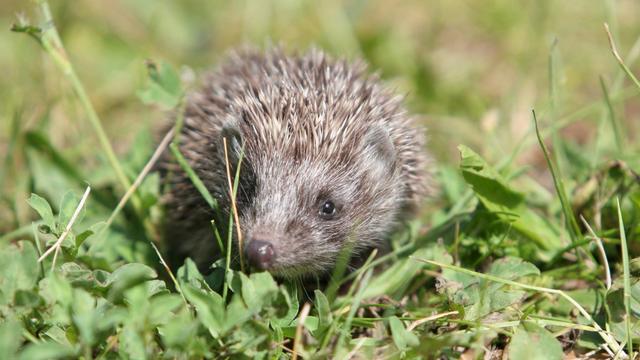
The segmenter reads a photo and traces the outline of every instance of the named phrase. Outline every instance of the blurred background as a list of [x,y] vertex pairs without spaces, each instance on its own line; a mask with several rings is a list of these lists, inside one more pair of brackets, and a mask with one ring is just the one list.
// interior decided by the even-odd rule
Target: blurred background
[[[638,135],[638,102],[621,100],[637,93],[623,77],[609,47],[603,23],[608,22],[622,54],[631,65],[638,53],[636,41],[640,33],[640,3],[630,0],[575,1],[553,0],[528,1],[410,0],[299,1],[295,0],[195,1],[120,0],[102,1],[54,1],[50,2],[54,18],[70,58],[93,103],[116,150],[132,177],[151,153],[163,110],[144,105],[136,94],[147,82],[145,59],[164,60],[180,69],[186,80],[213,67],[226,50],[242,44],[266,45],[279,42],[291,51],[317,46],[339,57],[365,58],[391,85],[407,95],[408,105],[429,129],[430,148],[443,172],[451,172],[458,166],[457,144],[466,144],[495,164],[517,152],[517,162],[539,178],[541,185],[552,185],[532,129],[531,108],[537,109],[543,128],[561,124],[559,134],[595,168],[614,156],[613,138],[604,107],[600,76],[609,90],[626,145],[635,143]],[[43,159],[51,157],[50,146],[94,186],[108,186],[116,181],[69,83],[35,41],[24,35],[8,31],[20,16],[37,25],[41,20],[35,1],[3,0],[0,4],[0,158],[3,162],[0,183],[0,232],[27,225],[32,215],[25,201],[31,191],[58,199],[60,192],[70,188],[68,174]]]

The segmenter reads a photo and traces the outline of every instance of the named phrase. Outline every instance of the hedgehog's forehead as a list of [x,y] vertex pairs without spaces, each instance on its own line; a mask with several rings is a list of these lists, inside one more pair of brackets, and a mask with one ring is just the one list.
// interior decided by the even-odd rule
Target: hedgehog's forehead
[[373,82],[351,77],[339,77],[333,81],[325,83],[319,88],[305,82],[286,81],[266,83],[253,93],[242,95],[235,99],[231,108],[241,126],[248,152],[258,153],[269,158],[279,156],[299,162],[305,160],[322,162],[329,161],[341,164],[349,164],[360,153],[358,149],[370,127],[375,123],[385,123],[401,113],[400,99],[389,95]]
[[316,163],[319,167],[349,165],[357,155],[356,149],[360,147],[360,139],[348,128],[344,128],[338,123],[334,124],[335,128],[329,129],[319,122],[315,124],[274,124],[262,129],[253,128],[254,133],[246,137],[247,153],[265,163],[274,163],[282,165],[289,165],[294,164],[311,166]]
[[306,83],[299,83],[291,81],[269,81],[254,92],[245,93],[234,100],[231,106],[245,129],[253,133],[252,138],[266,145],[290,145],[295,149],[297,143],[292,144],[292,139],[301,142],[306,149],[323,147],[333,150],[326,142],[338,143],[349,140],[358,127],[364,126],[373,119],[384,117],[395,110],[396,101],[383,94],[371,83],[353,80],[339,79],[333,82],[324,84],[318,88]]
[[304,173],[305,177],[331,173],[349,168],[356,161],[353,149],[354,145],[347,147],[342,147],[337,144],[322,144],[302,143],[297,139],[287,139],[270,143],[255,144],[258,146],[247,145],[247,156],[253,167],[257,168],[264,173],[271,173],[270,176],[277,176],[281,174],[285,176],[294,176],[299,173]]

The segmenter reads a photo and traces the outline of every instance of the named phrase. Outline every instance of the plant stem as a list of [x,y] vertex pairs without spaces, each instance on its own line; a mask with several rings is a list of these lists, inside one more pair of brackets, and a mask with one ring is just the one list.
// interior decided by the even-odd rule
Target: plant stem
[[[87,115],[89,121],[98,138],[100,145],[105,153],[108,160],[115,173],[118,180],[124,189],[130,188],[130,182],[122,169],[108,138],[102,126],[99,118],[84,88],[67,56],[66,52],[56,28],[54,24],[49,4],[46,0],[40,0],[39,4],[43,19],[41,43],[46,52],[50,55],[55,64],[70,81],[73,89],[78,97],[81,104]],[[137,198],[134,198],[134,204],[137,208]]]

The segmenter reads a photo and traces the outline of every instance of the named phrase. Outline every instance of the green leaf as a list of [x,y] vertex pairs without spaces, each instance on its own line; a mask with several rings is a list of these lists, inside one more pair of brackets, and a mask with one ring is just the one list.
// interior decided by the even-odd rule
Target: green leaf
[[[581,305],[590,314],[599,313],[602,308],[605,296],[604,292],[599,289],[593,288],[586,288],[569,291],[565,291],[568,295]],[[539,306],[542,311],[550,311],[557,315],[570,316],[575,310],[575,306],[562,297],[557,298],[549,298],[539,302]],[[607,299],[611,294],[613,293],[607,293]]]
[[161,62],[159,66],[155,63],[149,62],[147,66],[149,78],[149,82],[146,88],[138,91],[137,96],[146,104],[157,104],[169,109],[176,107],[179,103],[183,93],[180,79],[176,71],[167,62]]
[[128,324],[129,325],[125,325],[119,337],[119,341],[121,345],[119,349],[122,358],[131,359],[146,359],[145,345],[144,340],[138,332],[132,325]]
[[95,292],[103,293],[110,284],[111,280],[110,281],[111,274],[102,270],[89,270],[74,262],[69,262],[61,265],[60,269],[65,278],[75,287],[81,287],[87,290]]
[[213,292],[208,293],[192,285],[187,283],[182,288],[185,296],[189,302],[195,306],[198,317],[207,328],[213,337],[217,338],[224,329],[225,313],[225,309],[224,302],[221,296]]
[[[64,195],[61,201],[60,206],[60,210],[58,216],[58,223],[59,227],[58,231],[61,232],[65,229],[77,207],[81,198],[72,191],[67,191]],[[84,208],[77,218],[76,223],[79,223],[81,219],[84,212]]]
[[[558,229],[554,228],[536,213],[524,205],[525,198],[523,194],[512,189],[500,175],[479,155],[467,147],[460,144],[459,149],[461,156],[460,168],[464,179],[472,188],[478,198],[487,209],[497,217],[510,224],[517,231],[537,244],[545,250],[559,250],[564,246]],[[556,254],[553,252],[545,256],[549,258]]]
[[444,195],[446,196],[450,203],[454,203],[460,200],[463,196],[466,188],[465,183],[457,169],[449,165],[444,165],[439,169],[438,174]]
[[270,320],[270,324],[278,326],[290,326],[294,321],[299,311],[298,289],[295,285],[285,284],[287,286],[280,286],[278,301],[273,303],[272,306],[276,308],[275,315]]
[[492,168],[476,153],[466,146],[460,145],[459,149],[461,156],[461,162],[460,166],[464,179],[472,186],[475,193],[492,212],[516,215],[511,211],[524,202],[524,195],[511,189],[497,172]]
[[546,329],[542,328],[535,324],[528,322],[523,322],[517,329],[509,345],[508,353],[510,359],[527,359],[535,360],[537,359],[544,360],[563,359],[563,353],[561,345]]
[[96,325],[99,315],[95,310],[96,304],[96,300],[87,292],[81,289],[73,289],[73,321],[84,344],[91,345],[95,342],[95,331]]
[[145,178],[138,191],[140,194],[144,208],[148,209],[157,203],[160,197],[161,181],[160,175],[157,173],[151,173]]
[[164,325],[158,328],[159,333],[163,340],[168,346],[182,350],[192,341],[197,331],[200,324],[191,315],[188,309],[184,307]]
[[261,272],[257,273],[252,273],[249,278],[243,273],[239,273],[241,282],[241,288],[242,298],[250,309],[255,311],[260,309],[266,305],[270,304],[277,294],[278,292],[278,287],[276,283],[268,272]]
[[402,351],[407,349],[407,347],[413,347],[418,346],[420,342],[417,336],[411,332],[406,329],[403,324],[396,316],[389,317],[389,325],[391,330],[392,336],[394,343],[398,349]]
[[[611,290],[606,295],[606,302],[609,315],[609,325],[614,336],[621,342],[626,341],[627,339],[626,317],[627,312],[624,297],[624,282],[622,276],[614,282]],[[629,303],[632,322],[639,322],[638,315],[640,313],[640,281],[634,278],[634,282],[629,286]],[[640,327],[636,326],[632,328],[631,333],[634,343],[640,340]]]
[[199,271],[195,263],[189,258],[187,258],[184,263],[183,266],[178,269],[177,274],[177,279],[181,287],[188,285],[190,285],[199,289],[204,290],[207,292],[211,292],[211,289],[205,280],[203,276]]
[[32,193],[30,198],[27,201],[30,206],[39,214],[43,221],[46,226],[53,230],[57,229],[56,228],[56,223],[54,215],[51,207],[47,200],[40,196]]
[[149,322],[155,325],[159,325],[167,323],[173,311],[179,308],[183,303],[182,298],[176,294],[161,294],[151,298],[148,316]]
[[43,292],[52,296],[48,299],[52,302],[56,302],[65,308],[69,308],[73,303],[73,289],[70,283],[59,274],[57,273],[53,273],[47,277],[44,282],[41,282],[41,286],[44,287]]
[[29,360],[42,360],[63,359],[72,357],[75,353],[74,349],[68,346],[52,342],[39,342],[41,343],[29,344],[20,355],[20,359]]
[[[304,322],[304,327],[310,331],[311,333],[315,333],[318,329],[319,319],[315,316],[307,316]],[[282,327],[281,329],[285,337],[294,338],[298,323],[300,322],[300,318],[298,317],[295,322],[295,323],[290,326]]]
[[37,255],[35,247],[31,242],[25,241],[20,241],[19,243],[2,248],[0,252],[0,288],[2,292],[0,294],[0,304],[7,304],[13,301],[14,293],[18,290],[29,290],[34,288],[38,280],[40,269],[37,262]]
[[25,290],[17,290],[15,293],[13,302],[15,306],[19,306],[31,308],[35,308],[43,304],[43,300],[35,291]]
[[327,297],[319,290],[314,290],[315,300],[315,307],[318,314],[319,323],[318,324],[319,331],[323,331],[329,327],[333,321],[331,310]]
[[15,358],[15,354],[19,347],[23,338],[21,333],[23,329],[22,324],[18,321],[12,319],[0,324],[0,358],[10,359]]
[[[405,257],[395,262],[382,273],[373,278],[364,291],[363,298],[369,298],[384,295],[390,295],[403,289],[410,283],[415,275],[424,267],[424,263]],[[427,247],[418,249],[414,252],[413,257],[417,259],[425,259],[434,260],[445,263],[451,264],[453,260],[442,245],[436,244],[429,244]]]
[[155,270],[146,265],[138,263],[130,263],[122,266],[115,270],[111,275],[108,280],[111,284],[111,289],[110,287],[108,298],[115,302],[120,300],[124,291],[146,281],[153,279],[157,277]]
[[155,280],[150,280],[145,282],[146,290],[149,297],[151,297],[157,295],[169,293],[169,291],[166,286],[166,284],[163,280],[153,279]]
[[521,259],[512,257],[495,260],[490,267],[488,273],[491,275],[505,279],[514,279],[530,275],[540,275],[539,269],[534,265]]
[[101,332],[110,331],[123,323],[128,319],[129,319],[130,315],[126,309],[122,307],[110,307],[105,310],[100,309],[100,316],[96,322],[96,329]]
[[[526,292],[519,290],[511,290],[507,285],[478,278],[471,275],[445,269],[442,276],[446,283],[441,286],[448,294],[451,300],[455,303],[464,306],[466,320],[477,320],[491,313],[501,310],[523,298]],[[495,261],[488,270],[487,274],[505,279],[512,280],[527,276],[540,274],[539,270],[532,264],[517,258],[505,258]]]
[[106,222],[102,221],[92,225],[90,228],[75,236],[75,244],[76,248],[78,248],[91,236],[95,234],[99,234],[103,229],[106,225]]
[[222,329],[221,333],[225,334],[233,328],[238,325],[242,324],[254,315],[255,310],[247,308],[243,300],[237,294],[232,297],[231,301],[227,307]]

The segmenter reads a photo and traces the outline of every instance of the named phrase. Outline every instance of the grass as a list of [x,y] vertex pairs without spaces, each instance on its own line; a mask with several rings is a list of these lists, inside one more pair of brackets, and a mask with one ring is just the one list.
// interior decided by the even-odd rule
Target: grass
[[77,75],[73,66],[67,56],[66,52],[54,23],[49,5],[47,1],[39,1],[40,10],[42,17],[42,22],[47,23],[52,25],[40,27],[38,32],[30,32],[31,28],[27,25],[16,25],[10,29],[15,32],[27,32],[35,38],[48,54],[58,68],[69,80],[77,96],[98,139],[103,151],[106,155],[110,164],[120,183],[125,188],[130,188],[130,182],[125,175],[103,128],[100,120],[89,98],[85,89]]
[[[638,5],[632,2],[599,1],[588,7],[558,0],[521,4],[505,0],[476,4],[463,1],[292,2],[247,0],[239,2],[176,3],[114,2],[108,9],[87,1],[27,3],[11,0],[0,5],[0,27],[14,29],[0,33],[0,67],[13,70],[0,77],[0,246],[0,358],[417,358],[465,358],[538,356],[547,359],[577,355],[628,358],[638,355],[640,284],[635,266],[640,250],[640,147],[638,143]],[[359,270],[344,275],[338,270],[330,288],[307,295],[294,284],[278,283],[267,273],[246,273],[232,266],[231,234],[216,233],[216,240],[226,254],[206,277],[189,260],[180,269],[170,269],[156,245],[162,214],[160,177],[151,170],[163,148],[168,147],[197,186],[199,180],[179,153],[174,135],[157,133],[166,110],[174,110],[180,127],[184,90],[193,85],[191,78],[215,63],[225,49],[245,42],[263,44],[266,38],[296,50],[315,44],[336,55],[365,58],[398,92],[407,93],[408,106],[430,130],[429,148],[436,158],[438,191],[415,219],[409,219],[391,235],[391,252],[368,260]],[[237,192],[239,173],[227,168],[230,192]],[[204,186],[198,187],[212,208],[217,205]],[[241,225],[231,216],[228,228]]]
[[623,268],[623,280],[625,316],[626,334],[626,340],[628,352],[630,355],[633,351],[633,345],[632,326],[631,326],[633,314],[631,312],[631,278],[629,266],[629,256],[626,236],[626,232],[620,207],[620,203],[618,198],[616,198],[617,211],[619,224],[620,238],[622,252]]

